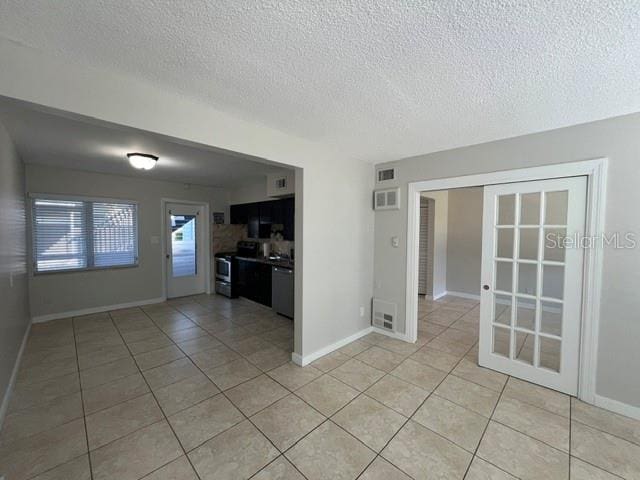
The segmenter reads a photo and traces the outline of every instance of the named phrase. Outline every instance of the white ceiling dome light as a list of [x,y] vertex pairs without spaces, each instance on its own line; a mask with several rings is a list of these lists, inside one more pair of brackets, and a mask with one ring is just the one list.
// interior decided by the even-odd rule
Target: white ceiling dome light
[[127,153],[130,165],[137,169],[148,170],[152,169],[156,164],[159,157],[150,154],[138,153]]

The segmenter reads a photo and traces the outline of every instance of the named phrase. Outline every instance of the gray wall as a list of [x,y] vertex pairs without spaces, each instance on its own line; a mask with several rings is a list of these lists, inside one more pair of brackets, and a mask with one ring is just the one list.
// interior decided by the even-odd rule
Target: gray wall
[[[25,205],[25,181],[24,166],[18,157],[10,138],[4,126],[0,123],[0,403],[4,399],[21,344],[30,322],[28,303],[26,243]],[[0,408],[0,423],[6,406],[3,402]]]
[[447,291],[476,295],[480,294],[481,271],[483,187],[449,189],[448,202],[447,259],[446,279]]
[[[420,156],[382,165],[398,167],[396,184],[402,188],[401,211],[375,213],[375,262],[374,285],[376,297],[398,303],[400,326],[404,327],[406,275],[407,187],[408,182],[567,162],[604,157],[610,158],[606,204],[606,232],[640,232],[640,223],[634,210],[628,207],[640,204],[640,113],[592,123]],[[597,376],[597,394],[634,406],[640,407],[640,382],[636,371],[640,361],[638,312],[640,308],[640,249],[624,250],[605,246]],[[387,239],[392,235],[400,236],[400,248],[392,248]]]
[[38,193],[80,195],[133,200],[139,202],[139,267],[70,273],[59,273],[30,276],[31,313],[33,317],[71,311],[153,299],[163,296],[162,264],[164,260],[161,243],[151,243],[151,237],[162,237],[161,198],[208,202],[212,211],[228,211],[228,192],[223,189],[195,186],[186,189],[182,183],[167,182],[30,165],[26,165],[28,194]]

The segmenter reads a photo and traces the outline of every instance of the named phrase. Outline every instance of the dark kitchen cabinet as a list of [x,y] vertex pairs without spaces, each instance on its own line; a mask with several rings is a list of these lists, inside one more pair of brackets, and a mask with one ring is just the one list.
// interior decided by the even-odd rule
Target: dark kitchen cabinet
[[283,236],[285,240],[293,241],[295,236],[295,198],[287,198],[281,201],[283,210],[284,211],[283,218]]
[[248,224],[248,204],[241,204],[237,205],[230,205],[230,224]]
[[272,221],[273,208],[273,204],[278,202],[273,202],[261,202],[258,204],[259,208],[259,238],[270,238]]
[[295,234],[295,200],[292,196],[291,198],[247,204],[233,205],[230,208],[230,219],[232,224],[246,224],[248,227],[248,236],[250,239],[269,238],[271,233],[271,228],[272,224],[282,225],[283,229],[283,236],[285,240],[293,241]]
[[247,215],[248,237],[252,239],[256,239],[260,238],[260,203],[247,204]]
[[269,307],[271,307],[272,298],[272,289],[271,266],[269,265],[253,261],[238,259],[238,274],[237,285],[239,295]]

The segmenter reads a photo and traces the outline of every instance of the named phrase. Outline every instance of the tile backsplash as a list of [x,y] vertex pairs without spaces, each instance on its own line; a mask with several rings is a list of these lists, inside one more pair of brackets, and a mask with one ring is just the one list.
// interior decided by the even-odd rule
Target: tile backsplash
[[[212,253],[235,251],[237,242],[243,240],[248,240],[247,235],[247,226],[235,224],[214,224],[212,227]],[[272,239],[251,239],[260,242],[270,241],[272,253],[284,255],[290,255],[291,251],[294,247],[295,241],[279,240],[277,235],[272,235]]]

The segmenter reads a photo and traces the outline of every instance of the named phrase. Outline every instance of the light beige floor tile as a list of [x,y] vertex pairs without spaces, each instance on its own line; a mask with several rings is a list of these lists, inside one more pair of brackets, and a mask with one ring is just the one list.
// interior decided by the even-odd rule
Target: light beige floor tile
[[189,461],[186,456],[182,456],[157,470],[147,476],[144,477],[143,480],[199,480]]
[[264,436],[248,421],[244,421],[207,442],[189,454],[191,460],[197,472],[202,480],[234,480],[247,479],[260,470],[278,456],[278,452]]
[[499,398],[499,393],[463,379],[450,375],[445,379],[435,391],[436,394],[457,404],[484,416],[490,417]]
[[301,438],[315,428],[326,419],[325,417],[312,408],[302,400],[293,395],[288,395],[255,415],[251,419],[261,432],[269,438],[272,442],[280,451],[284,451],[290,447]]
[[375,457],[375,453],[366,447],[360,442],[330,421],[329,420],[299,442],[284,455],[310,480],[348,480],[355,479]]
[[83,419],[79,419],[29,437],[22,438],[14,442],[4,445],[0,445],[0,464],[2,468],[2,472],[8,480],[19,480],[26,479],[65,463],[87,452],[86,436]]
[[387,375],[373,385],[364,392],[368,395],[392,409],[409,418],[423,402],[429,394],[426,390],[409,383],[392,375]]
[[413,421],[409,421],[400,431],[383,451],[381,455],[386,459],[414,478],[462,479],[468,466],[472,459],[472,455],[456,445]]
[[91,452],[91,462],[93,473],[93,480],[136,480],[181,456],[182,451],[167,422],[163,420],[138,430],[99,449]]
[[[348,361],[352,357],[340,351],[335,351],[326,355],[311,363],[312,366],[324,372],[328,372],[338,367]],[[365,344],[367,349],[372,346],[368,344]]]
[[516,477],[514,477],[508,473],[487,462],[476,456],[473,460],[465,477],[465,480],[516,480]]
[[473,382],[490,389],[498,392],[502,391],[506,382],[507,382],[508,376],[504,374],[488,369],[480,367],[476,364],[466,359],[462,359],[452,372],[455,375],[466,380]]
[[89,347],[87,353],[81,353],[81,346],[78,347],[78,363],[80,370],[84,370],[115,361],[116,360],[130,356],[129,350],[120,339],[120,344],[107,346],[101,348]]
[[387,338],[386,336],[378,333],[373,332],[366,335],[360,338],[360,340],[371,345],[375,345]]
[[364,391],[385,375],[385,372],[368,365],[355,359],[351,359],[332,371],[331,370],[330,375],[360,391]]
[[5,444],[13,442],[21,438],[39,433],[79,418],[83,416],[81,396],[79,392],[54,399],[45,404],[36,405],[32,407],[14,412],[7,415],[4,420],[0,434],[0,444]]
[[636,444],[640,446],[640,420],[630,418],[587,404],[572,397],[572,406],[571,417],[573,421],[577,421],[605,432],[619,437]]
[[192,328],[176,331],[178,332],[170,332],[166,334],[176,343],[184,342],[203,336],[208,336],[209,334],[204,330],[197,326]]
[[66,396],[76,392],[80,391],[80,385],[78,373],[75,372],[65,376],[48,379],[35,383],[28,383],[24,384],[16,382],[9,402],[8,413],[32,407],[36,405],[45,404],[56,398]]
[[192,363],[190,359],[185,357],[153,369],[142,372],[149,385],[152,389],[156,389],[196,375],[199,371],[197,367]]
[[226,391],[226,394],[236,407],[238,407],[245,415],[250,416],[267,407],[290,393],[284,388],[266,375],[262,375]]
[[572,443],[571,454],[582,460],[614,474],[630,479],[640,478],[640,446],[577,422],[572,422],[571,439]]
[[569,452],[569,433],[570,427],[568,418],[554,414],[548,411],[519,401],[508,397],[502,397],[499,402],[496,408],[492,419],[510,427],[545,443],[557,449]]
[[414,416],[413,420],[443,436],[465,449],[473,453],[478,445],[488,422],[488,418],[464,408],[436,395],[432,395],[427,400],[418,410]]
[[621,478],[601,469],[587,463],[575,457],[571,457],[570,461],[571,475],[571,479],[576,480],[615,480]]
[[568,418],[570,409],[570,396],[536,385],[511,377],[508,381],[503,394],[504,395],[538,407]]
[[128,347],[133,355],[137,355],[141,353],[144,353],[162,348],[173,345],[172,340],[158,330],[156,333],[142,340],[128,343]]
[[353,388],[328,375],[324,375],[296,391],[296,394],[316,409],[326,416],[330,416],[356,397],[359,392]]
[[191,406],[199,402],[219,393],[219,389],[212,383],[206,375],[199,372],[197,374],[169,385],[154,390],[154,394],[164,413],[168,416]]
[[240,411],[223,395],[217,395],[169,417],[169,421],[184,448],[188,452],[213,437],[241,422],[244,418]]
[[238,340],[240,341],[229,342],[229,346],[242,355],[247,356],[272,347],[271,343],[264,340],[261,335],[257,335],[249,338]]
[[64,464],[54,468],[33,478],[33,480],[91,480],[91,475],[88,455],[85,454]]
[[289,362],[268,372],[268,375],[282,385],[290,390],[296,390],[322,375],[322,372],[312,366],[301,367],[291,362]]
[[448,373],[453,369],[460,360],[460,356],[447,353],[436,350],[426,345],[417,351],[412,355],[409,358],[424,365],[429,366]]
[[209,335],[204,336],[200,336],[177,344],[178,346],[185,354],[190,355],[209,349],[220,346],[222,345],[220,341]]
[[392,371],[391,374],[428,391],[432,391],[445,377],[447,374],[441,371],[419,363],[408,358]]
[[217,346],[191,355],[189,356],[192,360],[200,369],[205,370],[211,369],[230,362],[240,359],[240,355],[222,344]]
[[247,356],[247,360],[263,371],[266,372],[290,361],[291,359],[291,353],[277,347],[272,347],[262,350]]
[[428,342],[427,345],[432,348],[438,350],[454,355],[464,356],[472,347],[471,345],[456,343],[448,342],[438,336],[434,339]]
[[179,348],[173,345],[133,356],[134,358],[140,369],[140,370],[144,371],[163,365],[167,364],[180,358],[184,357],[184,353]]
[[138,373],[138,368],[132,357],[126,357],[119,360],[90,369],[84,370],[80,372],[80,381],[83,389],[87,389],[106,384],[133,374]]
[[387,337],[378,343],[376,346],[399,354],[406,357],[416,352],[421,346],[415,343],[412,343],[390,337]]
[[405,355],[381,348],[378,346],[374,346],[355,357],[356,359],[382,371],[389,372],[399,365],[404,360]]
[[569,479],[569,456],[541,442],[493,421],[489,425],[478,450],[477,455],[498,467],[524,480],[531,479]]
[[136,373],[127,377],[83,391],[83,397],[85,413],[87,415],[137,397],[147,393],[149,389],[143,377],[140,373]]
[[305,480],[303,476],[295,468],[284,456],[281,456],[268,465],[252,478],[254,480]]
[[66,376],[78,371],[78,365],[75,358],[63,358],[65,359],[56,360],[45,363],[22,368],[21,368],[18,376],[21,384],[29,384],[42,382],[46,380],[58,377]]
[[337,350],[337,352],[350,357],[354,357],[365,350],[371,347],[371,344],[361,340],[356,340],[352,342]]
[[86,417],[87,427],[87,434],[90,450],[94,450],[130,433],[141,428],[156,422],[163,418],[162,413],[151,393],[124,402]]
[[215,383],[217,387],[224,391],[234,387],[239,384],[263,374],[261,371],[244,359],[240,359],[211,369],[204,370],[208,377]]
[[402,426],[406,422],[407,418],[392,410],[375,400],[363,394],[357,398],[333,416],[332,420],[357,438],[374,451],[379,452]]
[[381,457],[377,457],[359,478],[361,480],[411,480],[411,478],[385,460]]

